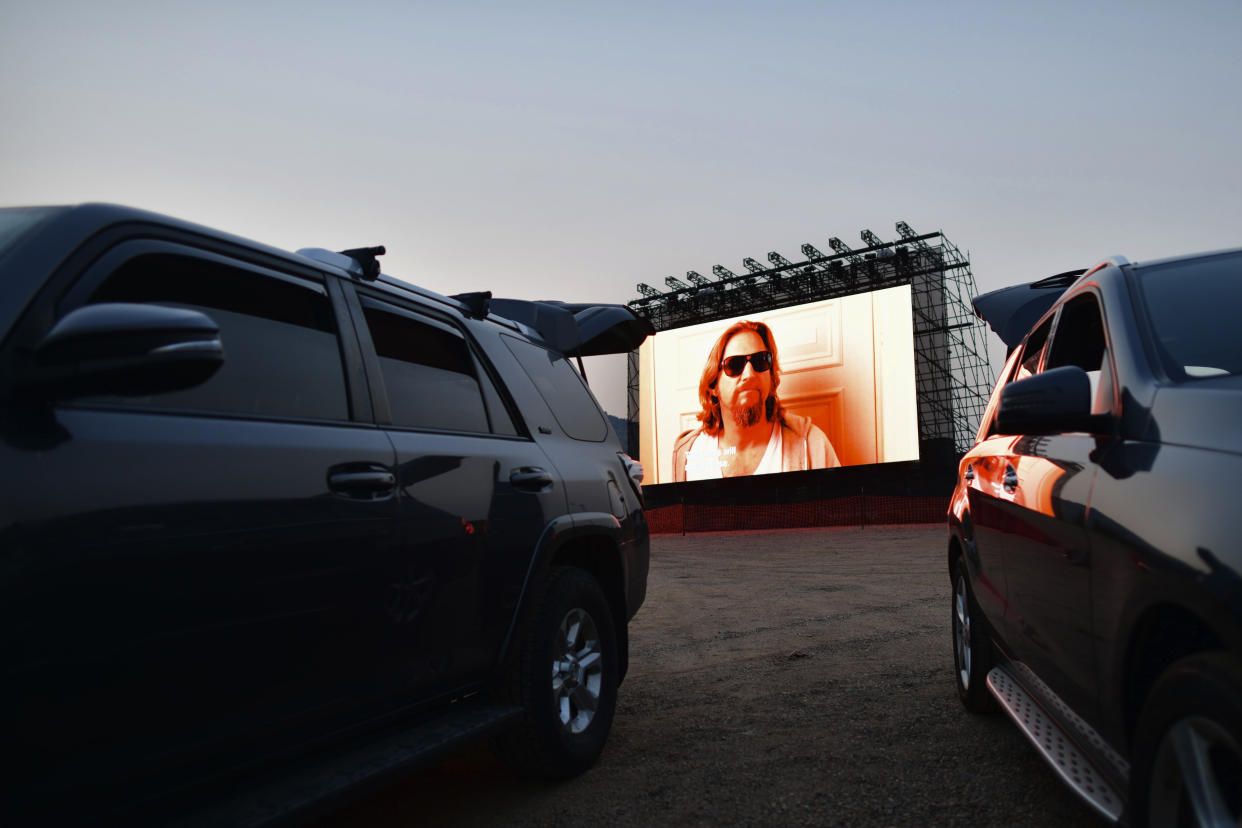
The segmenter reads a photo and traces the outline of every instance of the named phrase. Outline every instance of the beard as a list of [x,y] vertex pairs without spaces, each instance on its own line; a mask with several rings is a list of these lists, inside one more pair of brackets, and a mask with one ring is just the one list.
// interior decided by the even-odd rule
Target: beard
[[730,413],[736,425],[742,428],[747,428],[758,424],[764,413],[764,402],[758,402],[750,406],[732,408]]

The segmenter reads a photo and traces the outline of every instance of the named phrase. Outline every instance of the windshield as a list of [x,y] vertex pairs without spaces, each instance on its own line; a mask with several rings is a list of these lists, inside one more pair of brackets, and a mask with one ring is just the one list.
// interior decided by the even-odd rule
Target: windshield
[[65,208],[57,207],[34,207],[32,208],[6,208],[0,209],[0,257],[4,254],[20,237],[46,217]]
[[1232,252],[1185,261],[1134,268],[1159,350],[1167,369],[1175,380],[1181,381],[1242,373],[1242,327],[1238,323],[1237,312],[1242,305],[1242,253]]

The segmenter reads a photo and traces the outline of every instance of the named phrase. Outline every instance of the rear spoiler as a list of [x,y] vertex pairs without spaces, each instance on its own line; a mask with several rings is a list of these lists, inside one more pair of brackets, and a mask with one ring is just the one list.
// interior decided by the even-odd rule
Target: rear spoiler
[[539,301],[493,298],[490,293],[473,293],[451,297],[466,305],[475,316],[484,317],[489,313],[524,325],[532,329],[552,348],[566,355],[579,357],[627,353],[634,350],[649,336],[655,333],[654,327],[648,319],[637,316],[625,305],[569,303],[549,300]]
[[1072,270],[1033,282],[1010,286],[974,297],[971,301],[976,314],[992,328],[1010,350],[1019,344],[1031,328],[1080,276],[1084,274],[1086,270]]

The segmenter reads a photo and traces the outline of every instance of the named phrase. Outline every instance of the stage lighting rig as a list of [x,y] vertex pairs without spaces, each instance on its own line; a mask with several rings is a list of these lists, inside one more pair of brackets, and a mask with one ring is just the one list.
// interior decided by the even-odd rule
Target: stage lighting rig
[[865,242],[868,247],[883,247],[885,243],[878,238],[873,232],[868,229],[864,229],[860,231],[860,238]]
[[851,264],[855,264],[862,260],[860,257],[853,253],[852,249],[848,246],[839,238],[834,236],[829,239],[829,246],[838,254],[845,256]]
[[898,221],[894,226],[901,237],[914,245],[920,251],[929,249],[926,241],[918,234],[905,221]]

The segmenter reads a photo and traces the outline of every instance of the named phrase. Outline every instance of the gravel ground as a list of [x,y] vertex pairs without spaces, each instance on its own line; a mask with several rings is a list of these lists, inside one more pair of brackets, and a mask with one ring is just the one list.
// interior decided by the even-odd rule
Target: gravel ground
[[949,615],[950,587],[944,557],[945,529],[940,525],[656,536],[653,541],[648,598],[631,627],[632,659],[609,742],[597,767],[577,779],[557,785],[534,784],[513,778],[480,745],[324,819],[318,827],[439,825],[570,826],[593,825],[914,825],[1099,826],[1103,824],[1060,782],[1003,714],[972,716],[960,705],[953,686]]

